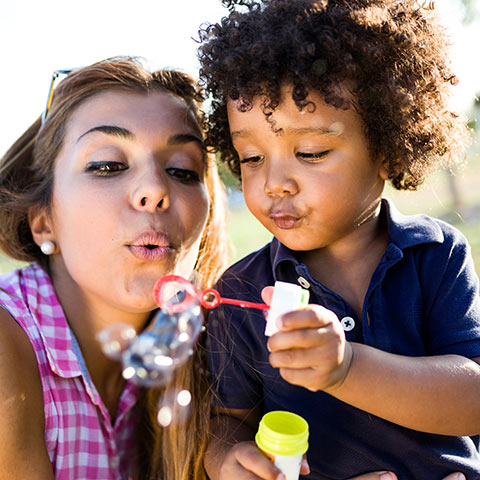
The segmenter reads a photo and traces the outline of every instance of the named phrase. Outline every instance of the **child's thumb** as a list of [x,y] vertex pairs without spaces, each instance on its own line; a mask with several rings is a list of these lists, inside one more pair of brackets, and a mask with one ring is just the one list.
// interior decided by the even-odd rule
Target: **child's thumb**
[[348,479],[351,480],[397,480],[397,476],[394,473],[386,471],[379,471],[381,472],[376,471],[378,472],[373,472],[362,475]]
[[270,305],[271,303],[272,298],[274,290],[274,287],[272,286],[267,286],[262,289],[261,294],[262,299],[266,304]]

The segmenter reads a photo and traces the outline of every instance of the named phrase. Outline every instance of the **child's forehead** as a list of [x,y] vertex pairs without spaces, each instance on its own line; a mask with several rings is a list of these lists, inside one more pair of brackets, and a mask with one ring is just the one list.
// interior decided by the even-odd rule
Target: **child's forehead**
[[303,134],[314,133],[319,133],[339,136],[348,131],[356,130],[361,127],[363,123],[361,118],[354,108],[341,109],[328,104],[320,93],[312,90],[302,103],[303,107],[299,108],[292,96],[293,87],[287,85],[282,88],[282,92],[279,104],[273,111],[268,109],[268,98],[264,96],[256,96],[250,101],[241,98],[227,101],[227,110],[231,134],[238,137],[249,131],[256,125],[267,122],[273,129],[287,133]]

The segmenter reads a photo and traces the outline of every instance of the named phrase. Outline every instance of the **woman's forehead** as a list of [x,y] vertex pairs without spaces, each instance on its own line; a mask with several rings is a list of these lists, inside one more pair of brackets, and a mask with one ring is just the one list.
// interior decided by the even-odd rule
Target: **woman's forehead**
[[121,127],[130,131],[145,130],[164,130],[169,131],[179,130],[200,133],[200,128],[193,112],[181,98],[169,92],[159,90],[147,93],[119,90],[101,92],[87,99],[78,106],[70,117],[67,123],[66,137],[71,141],[75,141],[85,132],[98,125],[109,125]]

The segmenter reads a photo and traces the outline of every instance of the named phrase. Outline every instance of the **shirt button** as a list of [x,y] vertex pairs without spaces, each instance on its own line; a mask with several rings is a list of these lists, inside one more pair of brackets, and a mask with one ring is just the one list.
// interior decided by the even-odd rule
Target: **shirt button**
[[118,458],[114,457],[116,458],[112,458],[109,463],[112,470],[116,470],[119,466],[119,462]]
[[304,277],[300,276],[297,280],[298,282],[303,288],[308,289],[309,289],[311,285],[310,284]]
[[348,316],[347,316],[343,318],[342,318],[341,322],[342,328],[343,326],[344,331],[351,331],[355,326],[355,322],[353,318]]

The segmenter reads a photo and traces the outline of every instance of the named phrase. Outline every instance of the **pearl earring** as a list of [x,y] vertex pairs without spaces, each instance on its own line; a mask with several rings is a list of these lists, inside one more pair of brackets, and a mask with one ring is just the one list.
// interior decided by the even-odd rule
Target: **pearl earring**
[[54,253],[56,249],[56,245],[55,245],[54,241],[50,240],[44,240],[40,246],[41,251],[46,255],[50,255]]

